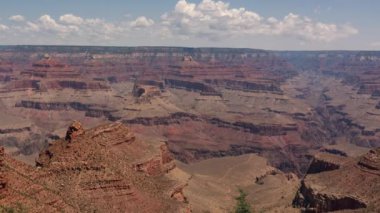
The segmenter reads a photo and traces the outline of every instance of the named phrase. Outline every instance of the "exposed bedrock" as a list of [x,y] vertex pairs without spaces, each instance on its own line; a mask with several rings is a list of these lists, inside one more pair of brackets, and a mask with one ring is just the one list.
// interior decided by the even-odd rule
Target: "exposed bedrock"
[[[111,208],[113,212],[186,212],[182,210],[189,207],[180,187],[182,183],[165,175],[169,170],[175,166],[173,161],[164,144],[160,146],[138,139],[130,129],[119,123],[113,123],[84,130],[80,122],[74,122],[68,129],[67,133],[69,140],[61,139],[53,142],[41,152],[36,162],[38,168],[18,162],[5,155],[5,159],[1,148],[0,151],[0,202],[1,206],[21,205],[31,212],[90,212],[94,211],[109,212]],[[134,167],[138,161],[146,165],[146,171],[137,171]],[[5,160],[6,167],[2,166]]]
[[358,165],[363,168],[373,173],[376,173],[380,175],[380,148],[378,148],[368,152],[366,155],[362,156],[358,162]]
[[80,135],[84,134],[84,128],[83,128],[81,123],[77,121],[74,121],[68,128],[67,132],[66,133],[65,140],[70,142]]
[[16,80],[12,81],[8,84],[7,84],[5,88],[9,91],[5,91],[8,92],[16,91],[20,90],[31,89],[39,90],[40,88],[40,81],[38,80],[28,80],[24,79],[26,80]]
[[101,117],[103,116],[107,118],[111,121],[116,121],[114,120],[120,119],[112,115],[112,113],[116,111],[115,110],[106,108],[106,106],[104,106],[93,104],[86,104],[78,102],[41,102],[25,100],[23,100],[15,104],[15,107],[29,108],[29,109],[53,111],[68,110],[84,111],[86,116],[91,117]]
[[278,86],[273,83],[275,82],[255,82],[243,81],[227,79],[205,79],[204,81],[209,84],[210,84],[223,87],[227,89],[238,90],[250,92],[267,92],[279,94],[282,94],[283,92]]
[[80,90],[106,90],[110,89],[109,86],[103,84],[99,82],[90,82],[76,81],[70,80],[62,81],[64,80],[60,81],[51,81],[46,83],[47,88],[52,89],[67,89],[65,88]]
[[18,133],[31,131],[31,128],[29,127],[23,127],[21,128],[0,128],[0,134]]
[[378,199],[380,175],[380,149],[377,148],[360,157],[343,157],[339,155],[323,153],[318,153],[314,158],[306,175],[302,181],[299,189],[293,201],[293,206],[300,207],[306,212],[325,212],[343,210],[350,210],[361,209],[361,212],[379,212],[379,199]]
[[348,156],[347,153],[346,153],[343,151],[336,149],[324,148],[319,151],[323,152],[336,155],[344,157],[347,157]]
[[160,144],[160,153],[155,156],[145,161],[137,163],[134,164],[133,167],[136,171],[143,172],[151,176],[155,176],[168,172],[176,167],[170,152],[166,144],[162,144],[161,146]]
[[327,76],[342,79],[343,83],[351,85],[356,87],[359,94],[366,94],[371,95],[375,92],[380,89],[380,83],[379,78],[375,77],[378,75],[380,68],[379,52],[355,51],[322,52],[318,51],[305,53],[307,52],[287,52],[277,53],[301,70],[313,70],[313,72],[317,72]]
[[7,184],[6,175],[5,177],[4,158],[5,152],[4,147],[0,147],[0,195],[2,195],[2,193],[5,188]]
[[[293,172],[299,175],[305,173],[309,165],[310,159],[307,155],[309,149],[307,145],[297,144],[290,144],[280,147],[275,141],[272,145],[272,141],[283,140],[282,138],[289,138],[291,142],[293,137],[297,140],[296,132],[297,126],[286,127],[278,126],[262,126],[253,124],[228,122],[220,119],[204,117],[186,113],[174,113],[169,116],[164,117],[142,118],[138,118],[130,120],[123,120],[124,124],[137,125],[141,125],[148,129],[152,128],[154,129],[159,128],[163,135],[167,138],[170,151],[173,153],[176,159],[187,163],[211,158],[229,156],[237,156],[250,153],[256,153],[268,159],[271,165],[285,172]],[[291,134],[295,136],[286,135]]]
[[166,86],[178,89],[184,89],[188,91],[198,92],[203,95],[210,95],[221,96],[221,93],[216,91],[213,87],[200,82],[193,81],[189,81],[174,79],[165,79],[165,84]]
[[161,90],[165,89],[164,88],[164,83],[163,81],[147,80],[139,80],[138,82],[139,84],[153,86],[159,88]]
[[339,161],[342,160],[337,156],[330,155],[328,154],[324,154],[320,153],[314,157],[307,171],[307,174],[312,174],[317,173],[334,170],[339,169],[341,165],[340,165]]
[[177,112],[165,117],[139,117],[134,119],[128,120],[123,120],[124,123],[129,124],[139,124],[148,126],[163,125],[177,124],[188,121],[188,120],[205,122],[222,128],[228,128],[242,131],[254,134],[267,135],[271,136],[278,135],[285,135],[287,131],[297,131],[298,129],[297,125],[290,124],[285,126],[274,124],[273,125],[267,124],[256,124],[245,122],[231,122],[216,118],[200,116],[193,114],[181,112]]
[[365,208],[367,207],[367,204],[363,201],[353,196],[347,195],[330,194],[318,193],[317,191],[313,190],[312,186],[307,185],[303,180],[301,186],[293,202],[294,206],[303,208],[304,212],[313,212],[318,213],[334,211],[343,210],[351,210]]
[[315,108],[310,120],[306,124],[307,128],[305,128],[301,134],[302,138],[306,141],[313,143],[315,145],[319,146],[323,144],[334,144],[337,137],[343,136],[351,143],[355,144],[359,146],[371,148],[372,147],[380,147],[380,142],[379,138],[375,136],[376,131],[370,130],[366,130],[364,126],[355,122],[349,115],[342,110],[344,106],[321,105]]

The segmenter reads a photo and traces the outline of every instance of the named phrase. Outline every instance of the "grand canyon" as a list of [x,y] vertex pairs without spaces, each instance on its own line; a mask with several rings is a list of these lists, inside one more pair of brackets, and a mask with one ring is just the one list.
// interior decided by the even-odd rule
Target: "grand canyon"
[[233,212],[240,189],[247,193],[247,201],[255,212],[380,212],[380,52],[372,51],[271,51],[255,49],[221,48],[145,47],[55,46],[20,46],[0,46],[0,147],[0,211],[17,210],[31,212]]

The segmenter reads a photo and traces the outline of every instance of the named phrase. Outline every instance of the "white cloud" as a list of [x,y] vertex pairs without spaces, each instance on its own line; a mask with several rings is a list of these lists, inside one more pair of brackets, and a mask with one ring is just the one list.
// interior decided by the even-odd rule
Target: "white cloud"
[[5,25],[1,24],[0,25],[0,31],[5,31],[9,29],[9,27]]
[[152,26],[154,23],[155,22],[151,19],[145,17],[145,16],[141,16],[139,17],[135,20],[131,22],[130,21],[130,26],[136,28],[144,28]]
[[58,23],[49,15],[43,15],[38,19],[38,23],[37,24],[39,27],[40,28],[45,30],[49,32],[55,32],[61,35],[65,34],[66,33],[70,33],[70,31],[74,29],[69,26],[65,26]]
[[189,37],[193,36],[205,38],[210,40],[221,39],[236,36],[251,36],[258,35],[281,36],[287,36],[294,37],[301,40],[308,41],[318,41],[327,42],[357,34],[358,30],[349,25],[339,25],[314,21],[309,18],[290,13],[281,20],[271,17],[267,19],[252,11],[247,10],[244,8],[231,8],[229,4],[221,1],[208,0],[204,0],[198,4],[189,3],[185,0],[179,0],[173,11],[162,16],[162,23],[165,32],[170,31],[171,35]]
[[8,19],[12,21],[18,22],[22,22],[26,20],[25,19],[22,15],[12,15],[14,16],[10,16]]
[[32,22],[28,21],[26,24],[26,25],[24,29],[26,31],[38,32],[40,29],[39,25],[36,24]]
[[59,21],[65,24],[79,25],[82,24],[84,20],[81,17],[73,15],[74,14],[66,14],[61,16],[60,15]]
[[[33,44],[72,44],[133,45],[137,44],[166,45],[209,45],[210,41],[219,46],[224,46],[228,41],[241,46],[244,40],[247,44],[256,37],[273,37],[273,41],[278,41],[285,38],[295,43],[314,44],[314,41],[329,42],[357,34],[358,30],[351,26],[320,22],[296,14],[290,13],[284,17],[265,17],[253,11],[242,8],[234,8],[222,1],[210,0],[203,0],[199,3],[192,3],[185,0],[179,0],[172,10],[164,14],[159,19],[154,20],[145,16],[141,16],[133,20],[126,16],[123,21],[113,22],[97,18],[84,18],[70,13],[62,15],[56,18],[46,14],[35,20],[27,20],[19,14],[8,18],[12,21],[5,25],[0,24],[2,42],[16,44],[20,43]],[[155,38],[161,38],[160,42]]]

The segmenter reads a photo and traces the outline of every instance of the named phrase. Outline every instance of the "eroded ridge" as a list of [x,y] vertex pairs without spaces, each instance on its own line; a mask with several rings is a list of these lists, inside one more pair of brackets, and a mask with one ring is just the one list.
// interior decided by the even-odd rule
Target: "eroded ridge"
[[[159,143],[151,144],[138,139],[130,129],[120,123],[112,123],[85,130],[80,122],[76,121],[69,126],[65,138],[50,143],[46,149],[41,152],[36,162],[37,167],[32,167],[11,159],[3,160],[4,154],[0,160],[1,171],[0,178],[2,195],[5,186],[7,192],[0,200],[0,205],[12,207],[20,204],[31,212],[52,211],[78,212],[95,211],[105,212],[111,210],[115,212],[179,212],[188,211],[190,207],[184,203],[186,199],[178,187],[179,183],[165,176],[176,166],[165,144]],[[43,202],[46,196],[50,198]],[[36,201],[42,204],[32,204]]]
[[[312,164],[310,171],[301,182],[301,186],[293,202],[293,205],[301,208],[306,211],[317,212],[324,212],[342,210],[351,210],[360,209],[364,211],[375,212],[379,211],[380,175],[378,168],[378,160],[380,156],[379,148],[370,151],[366,154],[358,158],[346,157],[338,157],[342,159],[335,160],[335,166],[331,166],[332,157],[325,154],[318,156],[318,163]],[[315,168],[320,165],[319,169]]]

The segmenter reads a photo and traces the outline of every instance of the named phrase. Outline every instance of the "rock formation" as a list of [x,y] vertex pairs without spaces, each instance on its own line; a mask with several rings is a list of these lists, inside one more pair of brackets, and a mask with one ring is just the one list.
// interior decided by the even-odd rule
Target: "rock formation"
[[84,134],[84,130],[81,123],[78,121],[74,121],[68,128],[67,132],[66,133],[65,140],[66,140],[70,142],[79,136],[83,134]]
[[[10,181],[6,183],[10,188],[23,190],[16,193],[12,190],[4,194],[0,199],[0,206],[12,207],[19,203],[31,212],[51,212],[59,209],[66,212],[110,211],[119,212],[185,212],[189,207],[178,196],[178,183],[165,175],[175,166],[166,146],[148,143],[138,139],[128,128],[120,123],[114,123],[100,126],[84,131],[80,122],[75,121],[69,126],[65,140],[61,139],[50,144],[40,155],[37,161],[38,169],[12,160],[2,153],[1,164],[1,193],[5,185],[4,175],[9,176]],[[142,162],[144,169],[136,171],[137,162]],[[4,163],[8,165],[4,169]],[[176,192],[174,197],[172,191]],[[34,201],[39,202],[34,205]]]
[[[362,157],[357,158],[343,157],[338,157],[342,160],[335,160],[335,165],[331,161],[333,156],[324,154],[317,156],[318,160],[314,160],[309,170],[310,171],[301,182],[301,186],[292,204],[301,207],[308,212],[323,212],[343,210],[353,210],[358,209],[369,212],[375,212],[379,211],[380,182],[379,163],[380,153],[378,148],[370,151]],[[340,167],[336,164],[340,161]],[[316,168],[318,165],[320,168]]]
[[4,147],[0,147],[0,192],[1,192],[5,189],[7,182],[5,175],[5,167],[4,169],[5,165],[4,162],[5,158]]
[[380,175],[380,148],[377,149],[369,151],[366,155],[362,156],[358,163],[358,164],[361,168],[366,170],[369,172],[375,173],[379,175]]

